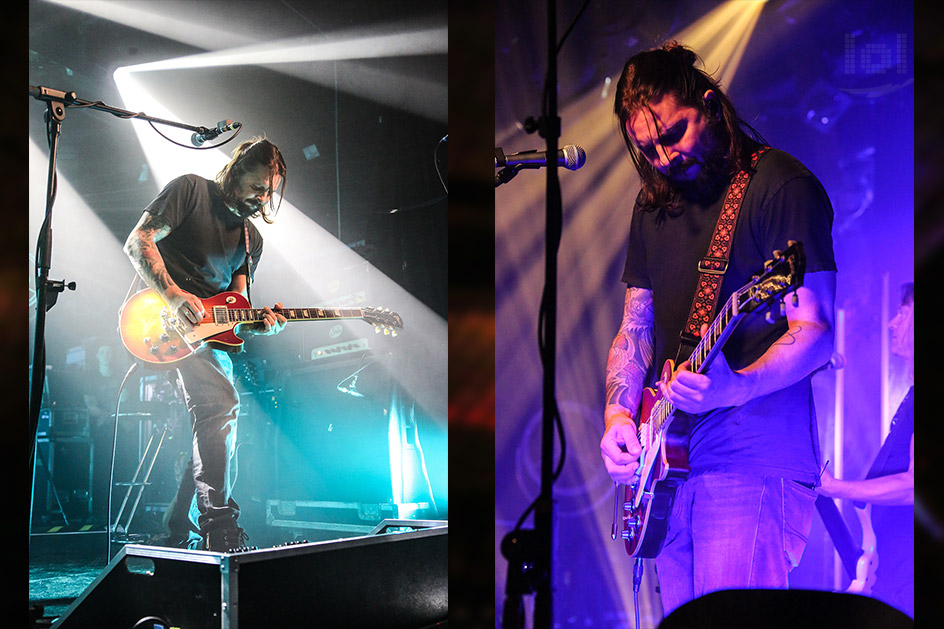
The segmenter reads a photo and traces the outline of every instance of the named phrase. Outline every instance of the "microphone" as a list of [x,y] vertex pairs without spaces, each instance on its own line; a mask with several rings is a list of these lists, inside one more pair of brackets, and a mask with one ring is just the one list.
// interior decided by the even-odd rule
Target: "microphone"
[[75,91],[66,92],[42,86],[37,86],[29,85],[29,95],[37,100],[54,101],[70,104],[75,102],[77,98]]
[[353,387],[349,388],[338,385],[336,389],[340,392],[351,395],[355,397],[365,397],[360,392],[356,391]]
[[[338,384],[336,388],[340,392],[351,395],[355,397],[364,397],[364,395],[356,390],[357,380],[357,373],[355,373],[352,378],[350,377]],[[345,381],[349,379],[351,380],[350,387],[343,386]]]
[[496,168],[508,166],[516,166],[524,168],[540,168],[555,164],[571,170],[577,170],[586,163],[586,154],[583,148],[574,144],[570,144],[558,149],[556,159],[548,159],[546,151],[524,151],[505,156],[501,148],[496,148],[495,163]]
[[241,127],[241,123],[227,119],[219,122],[216,127],[212,129],[208,129],[201,127],[202,131],[195,133],[191,136],[191,141],[193,145],[199,147],[207,140],[213,139],[217,137],[221,134]]

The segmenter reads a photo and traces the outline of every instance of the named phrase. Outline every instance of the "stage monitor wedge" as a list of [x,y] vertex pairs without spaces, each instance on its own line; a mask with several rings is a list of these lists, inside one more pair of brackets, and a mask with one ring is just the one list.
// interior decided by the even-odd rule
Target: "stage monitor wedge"
[[447,568],[448,526],[437,526],[404,532],[285,546],[227,554],[136,545],[124,546],[103,572],[52,626],[58,628],[111,627],[132,629],[142,618],[153,617],[166,622],[168,627],[239,629],[282,627],[380,627],[418,629],[446,622],[448,611]]

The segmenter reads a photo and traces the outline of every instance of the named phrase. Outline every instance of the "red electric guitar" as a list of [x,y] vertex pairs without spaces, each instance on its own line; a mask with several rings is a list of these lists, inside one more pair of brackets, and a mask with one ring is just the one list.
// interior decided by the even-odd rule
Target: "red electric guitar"
[[[617,484],[612,538],[622,537],[627,552],[631,557],[654,558],[662,550],[670,512],[678,487],[688,476],[688,422],[675,417],[675,407],[655,389],[647,388],[642,393],[641,410],[636,416],[642,418],[638,438],[643,448],[637,474],[630,485]],[[704,373],[745,314],[781,299],[789,292],[801,286],[805,268],[805,259],[800,242],[790,241],[788,249],[782,252],[774,251],[774,258],[765,263],[763,271],[731,295],[690,356],[691,370],[696,373]],[[661,375],[664,380],[670,378],[675,369],[674,361],[670,360],[664,364]],[[621,489],[626,489],[621,505]]]
[[[184,359],[206,342],[221,348],[240,352],[244,341],[235,334],[236,325],[263,321],[264,309],[252,308],[242,293],[226,292],[202,300],[206,314],[202,321],[188,331],[157,293],[148,288],[133,295],[122,307],[119,317],[119,331],[122,342],[132,355],[152,366],[170,366]],[[375,332],[395,335],[404,326],[401,317],[392,311],[375,308],[284,308],[279,311],[289,321],[305,321],[361,319],[375,327]]]

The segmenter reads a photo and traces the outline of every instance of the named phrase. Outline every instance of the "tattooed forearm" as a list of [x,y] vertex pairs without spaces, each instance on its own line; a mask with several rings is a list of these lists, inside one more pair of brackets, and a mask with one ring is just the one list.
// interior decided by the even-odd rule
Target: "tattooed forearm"
[[645,377],[653,358],[653,314],[651,293],[646,290],[630,288],[627,292],[622,323],[609,351],[606,369],[606,405],[617,404],[633,411],[639,406]]
[[126,241],[124,249],[136,270],[150,287],[162,293],[175,284],[166,269],[163,260],[157,247],[156,242],[167,235],[170,231],[169,226],[158,216],[145,213]]
[[777,340],[773,345],[794,345],[797,341],[797,335],[804,330],[801,325],[795,325],[787,330],[782,337]]

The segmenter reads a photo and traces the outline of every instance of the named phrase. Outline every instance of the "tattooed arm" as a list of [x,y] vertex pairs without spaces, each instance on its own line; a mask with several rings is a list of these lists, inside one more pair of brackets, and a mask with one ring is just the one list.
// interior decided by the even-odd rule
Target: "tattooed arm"
[[609,351],[606,369],[605,431],[600,446],[603,459],[608,472],[613,480],[624,483],[630,479],[635,471],[640,450],[636,434],[636,423],[632,418],[640,403],[645,377],[653,359],[654,316],[651,291],[630,286],[626,293],[622,322]]
[[679,409],[693,413],[705,412],[717,408],[741,405],[752,399],[774,392],[797,382],[827,362],[833,353],[833,316],[836,272],[816,272],[805,275],[803,286],[797,290],[798,304],[793,306],[790,299],[786,299],[786,316],[789,329],[755,362],[737,371],[731,370],[721,352],[704,375],[690,372],[688,361],[682,363],[670,381],[659,385],[661,392]]
[[147,285],[161,296],[165,303],[183,320],[194,324],[199,322],[205,314],[201,300],[194,295],[181,289],[170,277],[156,243],[170,233],[170,226],[160,216],[145,212],[129,235],[124,246],[124,251],[129,257],[135,269]]

